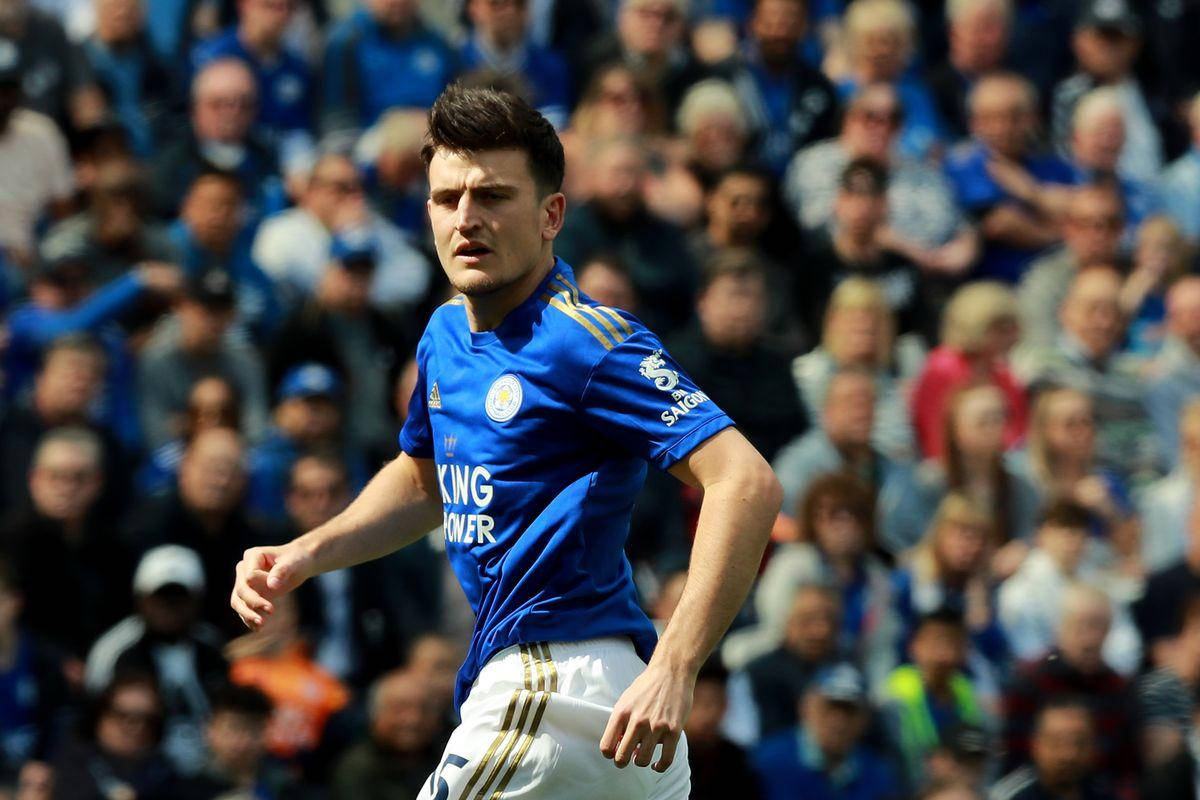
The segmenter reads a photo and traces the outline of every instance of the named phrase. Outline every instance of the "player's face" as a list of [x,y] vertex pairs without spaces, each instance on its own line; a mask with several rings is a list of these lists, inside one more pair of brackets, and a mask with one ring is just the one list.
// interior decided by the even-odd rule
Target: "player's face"
[[484,297],[516,284],[536,268],[548,253],[548,243],[556,236],[562,222],[563,196],[558,192],[543,197],[534,183],[526,154],[518,150],[499,150],[462,154],[438,150],[429,165],[430,198],[427,205],[439,259],[453,287],[469,297]]

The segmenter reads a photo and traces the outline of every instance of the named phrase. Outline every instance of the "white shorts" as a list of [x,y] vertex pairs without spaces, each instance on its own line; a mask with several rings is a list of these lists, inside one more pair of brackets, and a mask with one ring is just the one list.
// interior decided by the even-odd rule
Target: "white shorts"
[[632,764],[622,769],[603,757],[598,746],[616,701],[646,666],[626,636],[581,641],[525,644],[500,650],[485,664],[461,709],[462,721],[449,738],[440,766],[423,786],[417,800],[495,800],[520,797],[553,800],[686,800],[691,790],[686,739],[682,735],[671,766],[663,773]]

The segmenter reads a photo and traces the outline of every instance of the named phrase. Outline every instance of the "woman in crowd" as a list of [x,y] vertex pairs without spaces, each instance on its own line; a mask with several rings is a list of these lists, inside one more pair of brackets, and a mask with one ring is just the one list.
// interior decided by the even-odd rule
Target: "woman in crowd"
[[894,644],[898,626],[891,608],[890,574],[876,547],[874,501],[870,489],[854,476],[846,473],[831,473],[813,481],[796,511],[799,540],[780,545],[767,565],[754,598],[761,625],[774,636],[772,647],[779,643],[797,586],[818,582],[836,587],[841,594],[842,608],[840,640],[845,652],[852,653],[874,683],[884,678],[895,662]]
[[1166,310],[1166,292],[1172,282],[1187,271],[1190,253],[1179,228],[1166,215],[1147,218],[1138,229],[1133,268],[1124,282],[1120,298],[1121,306],[1129,322],[1127,334],[1127,348],[1130,352],[1147,357],[1153,357],[1161,346],[1165,332],[1163,326]]
[[944,450],[943,434],[946,407],[955,390],[972,381],[987,381],[1002,391],[1006,408],[1005,447],[1013,447],[1021,441],[1027,425],[1028,412],[1024,390],[1008,368],[1006,359],[1019,336],[1015,297],[1009,289],[996,282],[978,282],[966,285],[954,294],[943,313],[941,344],[931,352],[916,382],[911,399],[913,424],[922,455],[931,458],[940,458]]
[[831,377],[845,367],[857,367],[870,371],[876,378],[876,407],[872,439],[875,447],[894,460],[910,460],[914,451],[912,432],[904,400],[906,365],[919,362],[919,346],[907,339],[896,342],[894,317],[878,284],[862,278],[849,278],[839,284],[832,294],[826,312],[820,346],[793,360],[793,375],[810,419],[818,424]]
[[229,428],[240,431],[240,405],[235,388],[222,376],[210,375],[195,382],[190,392],[185,415],[183,435],[156,448],[138,471],[135,481],[140,492],[150,495],[167,490],[174,482],[187,445],[198,433],[211,428]]

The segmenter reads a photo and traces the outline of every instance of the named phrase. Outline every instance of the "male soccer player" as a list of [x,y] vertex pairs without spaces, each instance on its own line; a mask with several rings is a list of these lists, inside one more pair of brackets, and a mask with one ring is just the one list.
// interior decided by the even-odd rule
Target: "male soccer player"
[[[249,627],[259,628],[277,597],[313,575],[379,557],[443,525],[448,556],[478,618],[454,696],[462,719],[419,797],[437,800],[516,796],[576,800],[688,797],[685,724],[698,670],[745,599],[781,501],[781,490],[768,465],[709,398],[682,373],[654,335],[626,313],[599,305],[579,292],[569,266],[551,252],[565,214],[562,147],[551,125],[523,101],[500,91],[449,87],[431,108],[424,156],[431,186],[428,208],[440,261],[458,295],[434,312],[417,350],[419,375],[396,459],[385,466],[342,514],[284,546],[249,549],[239,564],[231,604]],[[624,550],[633,498],[644,480],[646,461],[705,491],[687,582],[675,612],[660,639],[639,606]]]

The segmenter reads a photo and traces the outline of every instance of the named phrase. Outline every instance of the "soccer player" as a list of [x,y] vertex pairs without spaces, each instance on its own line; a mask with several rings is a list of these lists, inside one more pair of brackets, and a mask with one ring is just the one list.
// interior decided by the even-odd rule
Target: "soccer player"
[[[431,108],[424,154],[430,185],[428,207],[440,262],[459,294],[434,312],[417,350],[418,377],[396,459],[383,467],[343,513],[285,545],[249,549],[239,564],[231,604],[249,627],[260,627],[278,597],[315,574],[377,558],[443,525],[449,558],[478,618],[454,694],[462,719],[420,798],[502,798],[506,792],[537,798],[686,798],[689,791],[684,725],[699,669],[745,599],[781,501],[781,489],[768,465],[709,398],[682,373],[655,336],[629,314],[597,304],[579,292],[570,267],[552,253],[565,214],[562,147],[551,125],[523,101],[496,90],[449,87]],[[642,484],[648,462],[705,491],[687,581],[676,610],[660,638],[639,606],[624,547],[634,495]]]

